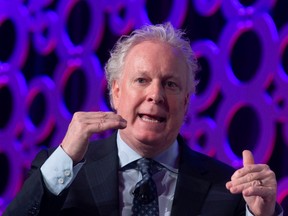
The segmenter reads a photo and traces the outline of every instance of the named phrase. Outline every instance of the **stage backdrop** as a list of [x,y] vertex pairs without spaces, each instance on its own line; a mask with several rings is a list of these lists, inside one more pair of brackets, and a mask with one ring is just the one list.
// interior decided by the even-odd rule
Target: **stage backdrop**
[[[188,114],[182,129],[182,133],[192,148],[225,162],[237,168],[242,164],[241,155],[242,149],[249,149],[253,151],[257,163],[268,163],[276,173],[278,182],[278,200],[288,212],[288,62],[288,0],[96,0],[0,0],[0,214],[17,193],[21,187],[33,158],[40,149],[59,145],[74,112],[79,111],[110,111],[103,68],[109,56],[109,51],[120,36],[148,23],[163,23],[169,21],[176,27],[184,28],[191,41],[191,45],[199,59],[201,70],[196,76],[200,81],[196,96],[192,97]],[[108,135],[106,134],[94,135],[95,139]]]

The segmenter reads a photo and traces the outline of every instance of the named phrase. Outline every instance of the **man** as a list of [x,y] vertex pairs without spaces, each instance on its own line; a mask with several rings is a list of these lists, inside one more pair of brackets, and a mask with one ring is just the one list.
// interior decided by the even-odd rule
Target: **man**
[[[147,26],[135,31],[128,37],[121,38],[117,43],[105,68],[110,92],[111,103],[115,112],[81,112],[75,113],[62,143],[55,151],[51,150],[40,152],[32,164],[31,174],[24,184],[23,188],[13,202],[8,207],[5,215],[97,215],[142,215],[138,212],[139,202],[135,201],[139,194],[145,198],[144,194],[156,183],[157,194],[155,211],[149,215],[242,215],[249,214],[270,216],[277,214],[280,207],[276,204],[276,180],[274,174],[267,165],[254,164],[253,157],[249,151],[243,151],[244,167],[233,174],[233,169],[213,159],[193,151],[186,146],[179,133],[188,105],[190,95],[195,92],[195,83],[194,76],[197,69],[197,63],[188,41],[182,38],[183,32],[174,29],[169,23],[164,25]],[[157,170],[155,174],[151,171],[143,175],[143,179],[149,179],[149,186],[139,192],[136,183],[142,179],[142,168],[135,168],[138,158],[151,158]],[[115,133],[107,139],[90,143],[89,139],[92,134],[102,132],[109,129],[117,129]],[[150,209],[150,199],[140,204]]]

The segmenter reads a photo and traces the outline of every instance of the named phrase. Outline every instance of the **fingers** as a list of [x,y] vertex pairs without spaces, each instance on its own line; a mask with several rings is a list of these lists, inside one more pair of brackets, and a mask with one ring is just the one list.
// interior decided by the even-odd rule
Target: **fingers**
[[119,115],[112,112],[79,112],[75,113],[72,119],[71,124],[75,129],[79,129],[80,130],[82,134],[87,134],[88,138],[89,137],[94,133],[99,133],[107,130],[114,129],[122,129],[126,127],[127,122]]
[[87,150],[89,138],[93,135],[91,134],[99,133],[111,129],[122,129],[126,127],[127,123],[121,116],[112,112],[76,112],[73,117],[65,136],[61,144],[64,151],[71,157],[74,162],[77,162],[82,160]]
[[247,181],[251,181],[261,177],[265,175],[264,174],[265,171],[270,169],[268,165],[264,164],[257,164],[253,165],[246,165],[245,167],[241,168],[234,172],[235,173],[231,176],[231,180],[239,179],[243,177],[247,178]]
[[257,187],[257,188],[265,186],[272,186],[274,181],[274,174],[267,165],[263,164],[256,164],[258,165],[254,165],[247,167],[242,168],[238,170],[232,175],[231,180],[232,181],[227,182],[226,187],[233,193],[240,193],[247,189],[248,188],[253,187]]
[[237,169],[231,177],[231,181],[226,183],[226,188],[232,193],[243,193],[244,196],[252,196],[257,194],[258,196],[270,194],[274,189],[275,191],[276,179],[274,172],[270,169],[268,165],[264,164],[255,164],[253,155],[252,155],[251,151],[246,150],[242,152],[243,156],[243,168]]
[[243,159],[243,165],[244,167],[248,165],[254,164],[254,158],[251,152],[252,151],[246,150],[245,149],[242,153]]

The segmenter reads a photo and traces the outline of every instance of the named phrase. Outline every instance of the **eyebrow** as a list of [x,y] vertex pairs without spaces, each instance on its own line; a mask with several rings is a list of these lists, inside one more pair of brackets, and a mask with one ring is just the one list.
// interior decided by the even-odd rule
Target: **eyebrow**
[[[172,78],[177,78],[175,79],[180,80],[181,76],[180,76],[176,73],[172,72],[168,72],[170,73],[164,75],[163,78],[167,79]],[[145,70],[141,71],[138,71],[136,75],[137,76],[148,76],[148,72]]]

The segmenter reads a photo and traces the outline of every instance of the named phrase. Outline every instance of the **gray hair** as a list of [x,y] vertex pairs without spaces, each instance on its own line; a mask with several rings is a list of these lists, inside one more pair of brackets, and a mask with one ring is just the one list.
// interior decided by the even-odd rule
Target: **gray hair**
[[196,57],[190,46],[190,42],[187,38],[183,38],[185,33],[182,30],[174,28],[171,23],[164,23],[166,24],[150,25],[146,25],[141,28],[134,31],[128,36],[123,36],[118,40],[110,53],[111,57],[110,58],[105,66],[105,70],[106,78],[108,83],[108,87],[110,98],[110,102],[113,109],[112,96],[112,86],[114,81],[120,79],[124,65],[126,56],[131,49],[136,45],[142,42],[147,41],[159,41],[164,42],[177,49],[181,52],[183,56],[187,66],[188,76],[187,84],[189,93],[195,93],[195,90],[197,83],[195,80],[195,74],[198,69],[198,65]]

